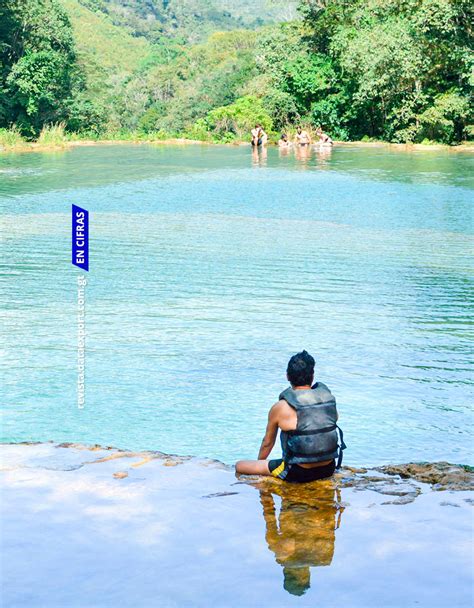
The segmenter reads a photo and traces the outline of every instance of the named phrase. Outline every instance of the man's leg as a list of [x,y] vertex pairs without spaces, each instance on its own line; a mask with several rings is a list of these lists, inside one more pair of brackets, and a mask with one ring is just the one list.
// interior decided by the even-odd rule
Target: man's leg
[[236,463],[236,472],[241,474],[252,475],[269,475],[271,474],[269,469],[267,460],[249,460],[247,461],[243,460]]

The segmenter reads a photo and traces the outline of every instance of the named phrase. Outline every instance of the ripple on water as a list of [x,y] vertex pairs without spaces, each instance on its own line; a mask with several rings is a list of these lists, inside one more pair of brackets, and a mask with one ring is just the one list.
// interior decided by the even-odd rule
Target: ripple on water
[[[316,355],[318,375],[336,394],[349,447],[346,457],[349,463],[366,464],[420,460],[471,461],[472,420],[469,414],[472,281],[472,206],[464,177],[470,158],[458,155],[398,156],[381,149],[377,151],[334,149],[324,171],[307,170],[269,150],[267,167],[252,168],[248,150],[228,148],[160,151],[129,146],[80,149],[57,155],[23,155],[0,160],[0,170],[19,171],[23,179],[1,184],[3,251],[1,303],[5,310],[5,439],[50,439],[112,444],[133,449],[151,449],[221,458],[226,462],[256,454],[268,409],[285,384],[284,370],[290,354],[305,347]],[[72,201],[91,210],[91,272],[88,277],[87,408],[80,413],[75,407],[75,272],[70,266],[70,205]],[[315,155],[310,169],[319,166]]]

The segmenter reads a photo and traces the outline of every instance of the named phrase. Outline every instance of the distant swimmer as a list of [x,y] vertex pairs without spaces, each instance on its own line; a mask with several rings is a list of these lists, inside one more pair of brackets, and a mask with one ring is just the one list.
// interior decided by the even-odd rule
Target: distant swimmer
[[309,134],[306,130],[303,130],[301,126],[298,126],[295,140],[298,145],[302,146],[306,146],[311,144],[311,138]]
[[268,140],[268,136],[260,124],[256,124],[255,127],[251,131],[251,135],[252,137],[251,142],[252,146],[265,146]]
[[318,127],[316,133],[319,139],[318,143],[321,145],[333,145],[333,140],[327,134],[322,131],[321,127]]
[[[287,367],[287,378],[291,385],[279,395],[279,399],[270,409],[266,431],[258,455],[258,460],[240,461],[236,463],[236,473],[251,475],[269,475],[290,482],[308,482],[329,477],[340,467],[342,460],[342,451],[345,447],[342,432],[337,425],[338,416],[335,399],[326,385],[321,382],[313,384],[315,360],[306,350],[291,357]],[[266,460],[274,445],[279,429],[282,448],[282,459]]]
[[286,134],[282,134],[278,142],[278,146],[281,148],[287,148],[291,147],[291,143],[288,139],[288,137]]

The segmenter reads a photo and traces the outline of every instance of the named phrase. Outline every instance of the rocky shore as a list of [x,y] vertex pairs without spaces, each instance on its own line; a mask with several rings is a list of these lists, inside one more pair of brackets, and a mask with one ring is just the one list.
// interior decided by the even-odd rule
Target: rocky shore
[[237,478],[232,468],[216,461],[166,455],[158,452],[131,452],[98,446],[39,444],[2,444],[2,550],[4,557],[4,606],[92,607],[117,606],[128,608],[204,606],[227,607],[331,605],[341,603],[348,607],[415,606],[470,606],[472,595],[471,567],[472,509],[474,502],[474,474],[471,468],[442,462],[392,465],[368,469],[343,468],[333,479],[297,486],[266,478]]

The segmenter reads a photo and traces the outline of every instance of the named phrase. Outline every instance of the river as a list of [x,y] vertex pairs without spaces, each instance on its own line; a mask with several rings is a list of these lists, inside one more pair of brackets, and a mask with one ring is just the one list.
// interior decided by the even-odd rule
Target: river
[[[0,155],[0,207],[2,215],[2,285],[0,301],[3,311],[3,441],[68,441],[209,457],[228,462],[256,456],[269,409],[286,385],[285,372],[288,357],[305,347],[316,358],[316,376],[335,393],[347,445],[345,464],[374,465],[397,462],[445,460],[472,465],[472,385],[469,381],[472,334],[469,306],[472,299],[472,231],[473,153],[442,151],[401,151],[383,147],[336,147],[331,151],[301,156],[269,149],[267,155],[253,155],[248,147],[218,146],[111,145],[78,147],[65,151]],[[86,402],[83,410],[76,403],[77,268],[71,265],[71,204],[90,210],[90,268],[86,290]]]

